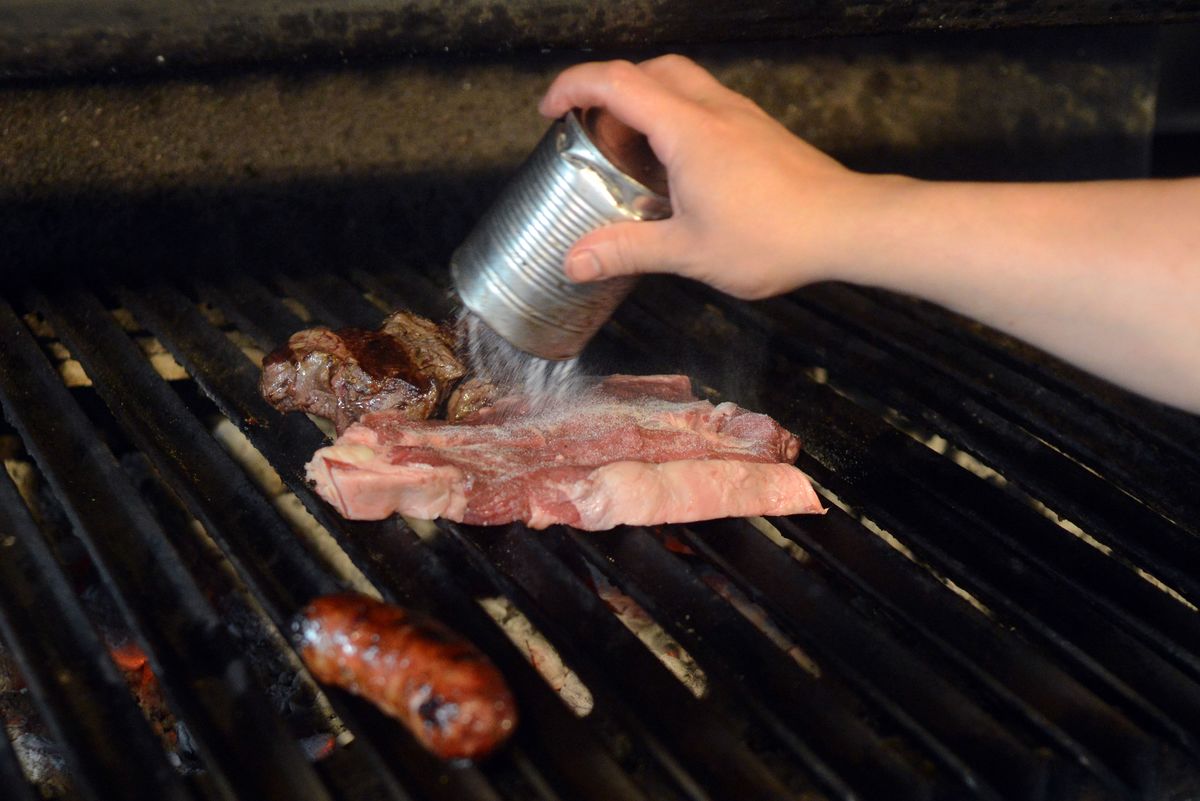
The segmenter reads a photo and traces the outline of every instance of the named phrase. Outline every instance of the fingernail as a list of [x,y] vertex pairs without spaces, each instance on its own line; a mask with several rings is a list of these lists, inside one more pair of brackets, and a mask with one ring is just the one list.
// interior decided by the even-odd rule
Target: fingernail
[[569,278],[575,281],[587,281],[601,277],[602,270],[601,265],[595,254],[590,251],[583,251],[571,255],[566,262],[566,272]]

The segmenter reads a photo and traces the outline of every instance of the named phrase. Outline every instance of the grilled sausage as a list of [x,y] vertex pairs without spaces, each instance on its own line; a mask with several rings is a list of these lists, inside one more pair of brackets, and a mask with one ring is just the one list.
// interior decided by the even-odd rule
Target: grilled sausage
[[368,699],[406,725],[433,754],[446,759],[483,757],[505,740],[515,730],[517,715],[513,697],[498,670],[477,648],[440,623],[422,615],[357,594],[323,596],[310,603],[292,625],[303,660],[318,681],[335,685]]

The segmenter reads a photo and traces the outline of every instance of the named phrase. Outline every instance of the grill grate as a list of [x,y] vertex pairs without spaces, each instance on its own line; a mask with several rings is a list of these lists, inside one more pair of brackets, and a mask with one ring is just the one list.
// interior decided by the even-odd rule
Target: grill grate
[[[443,525],[424,538],[400,521],[344,522],[309,491],[302,468],[324,437],[303,415],[279,416],[257,395],[258,368],[200,306],[208,305],[259,348],[269,349],[306,324],[284,297],[331,325],[377,325],[386,306],[406,306],[441,319],[450,305],[435,271],[280,276],[210,275],[184,283],[110,284],[18,293],[0,302],[0,396],[7,418],[84,543],[197,746],[202,772],[177,772],[128,696],[63,564],[9,479],[0,475],[0,632],[68,763],[77,797],[357,799],[1088,798],[1186,799],[1200,794],[1200,639],[1196,480],[1200,473],[1200,421],[1127,395],[938,309],[878,293],[831,285],[751,307],[676,281],[647,281],[594,344],[596,364],[639,372],[683,370],[714,392],[773,414],[806,441],[800,464],[838,504],[825,517],[770,520],[775,542],[756,524],[740,520],[599,534]],[[402,727],[346,693],[330,692],[329,703],[354,740],[320,763],[308,762],[184,555],[211,536],[272,626],[281,632],[309,598],[343,586],[340,569],[301,538],[211,433],[206,417],[217,412],[235,423],[382,597],[439,615],[483,648],[506,673],[524,720],[511,746],[481,765],[445,765],[426,754]],[[585,718],[574,715],[476,601],[502,594],[542,633],[590,689],[596,705]],[[629,595],[697,660],[708,679],[703,696],[691,694],[614,615],[594,589],[598,574]],[[138,452],[203,531],[168,524],[137,491],[116,458],[122,450]],[[101,405],[66,387],[19,312],[38,312],[89,377]],[[191,378],[185,383],[162,379],[111,311],[119,306],[162,343]],[[808,658],[797,662],[721,590],[744,594]],[[17,798],[32,797],[7,741],[0,738],[0,778]]]

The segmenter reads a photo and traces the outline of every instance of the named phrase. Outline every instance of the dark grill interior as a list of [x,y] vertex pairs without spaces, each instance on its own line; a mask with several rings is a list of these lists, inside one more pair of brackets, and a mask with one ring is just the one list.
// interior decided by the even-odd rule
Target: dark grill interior
[[[590,355],[596,368],[641,372],[687,371],[705,390],[773,414],[806,442],[799,463],[837,503],[827,516],[772,520],[777,540],[745,520],[595,534],[443,525],[425,538],[398,519],[372,525],[343,521],[307,490],[302,467],[325,436],[302,415],[279,416],[257,396],[258,367],[229,336],[236,331],[267,350],[306,324],[292,298],[321,323],[375,325],[387,308],[404,306],[440,318],[450,307],[440,269],[302,274],[238,274],[12,291],[0,305],[0,400],[16,437],[65,513],[193,740],[200,770],[176,771],[133,702],[81,604],[60,535],[37,523],[7,476],[0,479],[0,631],[61,751],[77,797],[301,799],[1111,798],[1184,799],[1200,795],[1200,631],[1196,611],[1200,421],[1109,387],[990,331],[914,301],[841,286],[822,286],[759,305],[731,301],[680,281],[647,280],[601,335]],[[328,700],[353,739],[319,762],[310,762],[272,704],[253,659],[223,614],[200,530],[163,511],[177,501],[218,545],[271,624],[281,631],[308,599],[340,587],[339,571],[295,531],[210,431],[217,413],[236,423],[384,598],[433,612],[485,649],[511,681],[524,719],[513,743],[482,765],[442,765],[370,705],[335,690]],[[503,594],[548,639],[591,692],[595,706],[584,718],[574,715],[474,599]],[[616,618],[594,589],[598,573],[627,594],[683,646],[704,672],[707,690],[698,699]],[[729,586],[760,608],[805,657],[798,660],[729,602]],[[93,384],[69,389],[56,372],[46,322]],[[165,381],[136,342],[149,333],[165,346],[190,378]],[[36,797],[2,737],[0,768],[9,799]],[[165,507],[136,487],[127,464],[138,453],[168,492]]]

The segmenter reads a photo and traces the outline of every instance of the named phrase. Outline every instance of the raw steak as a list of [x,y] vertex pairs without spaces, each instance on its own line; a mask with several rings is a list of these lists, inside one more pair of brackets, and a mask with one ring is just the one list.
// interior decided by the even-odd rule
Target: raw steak
[[799,452],[799,441],[766,415],[748,412],[731,403],[713,404],[693,398],[687,376],[610,376],[565,408],[530,413],[521,398],[508,397],[456,424],[409,420],[404,414],[388,411],[369,414],[347,429],[332,445],[318,451],[308,466],[308,476],[322,496],[350,519],[382,519],[394,513],[425,519],[441,517],[477,526],[523,521],[533,529],[561,523],[589,530],[604,530],[620,524],[649,525],[748,515],[782,515],[824,511],[807,477],[791,464]]
[[280,411],[302,411],[332,420],[339,433],[366,412],[395,408],[410,419],[424,419],[432,415],[466,371],[454,352],[453,335],[431,321],[401,310],[388,316],[379,330],[311,328],[292,334],[288,343],[265,357],[260,387],[263,397]]

